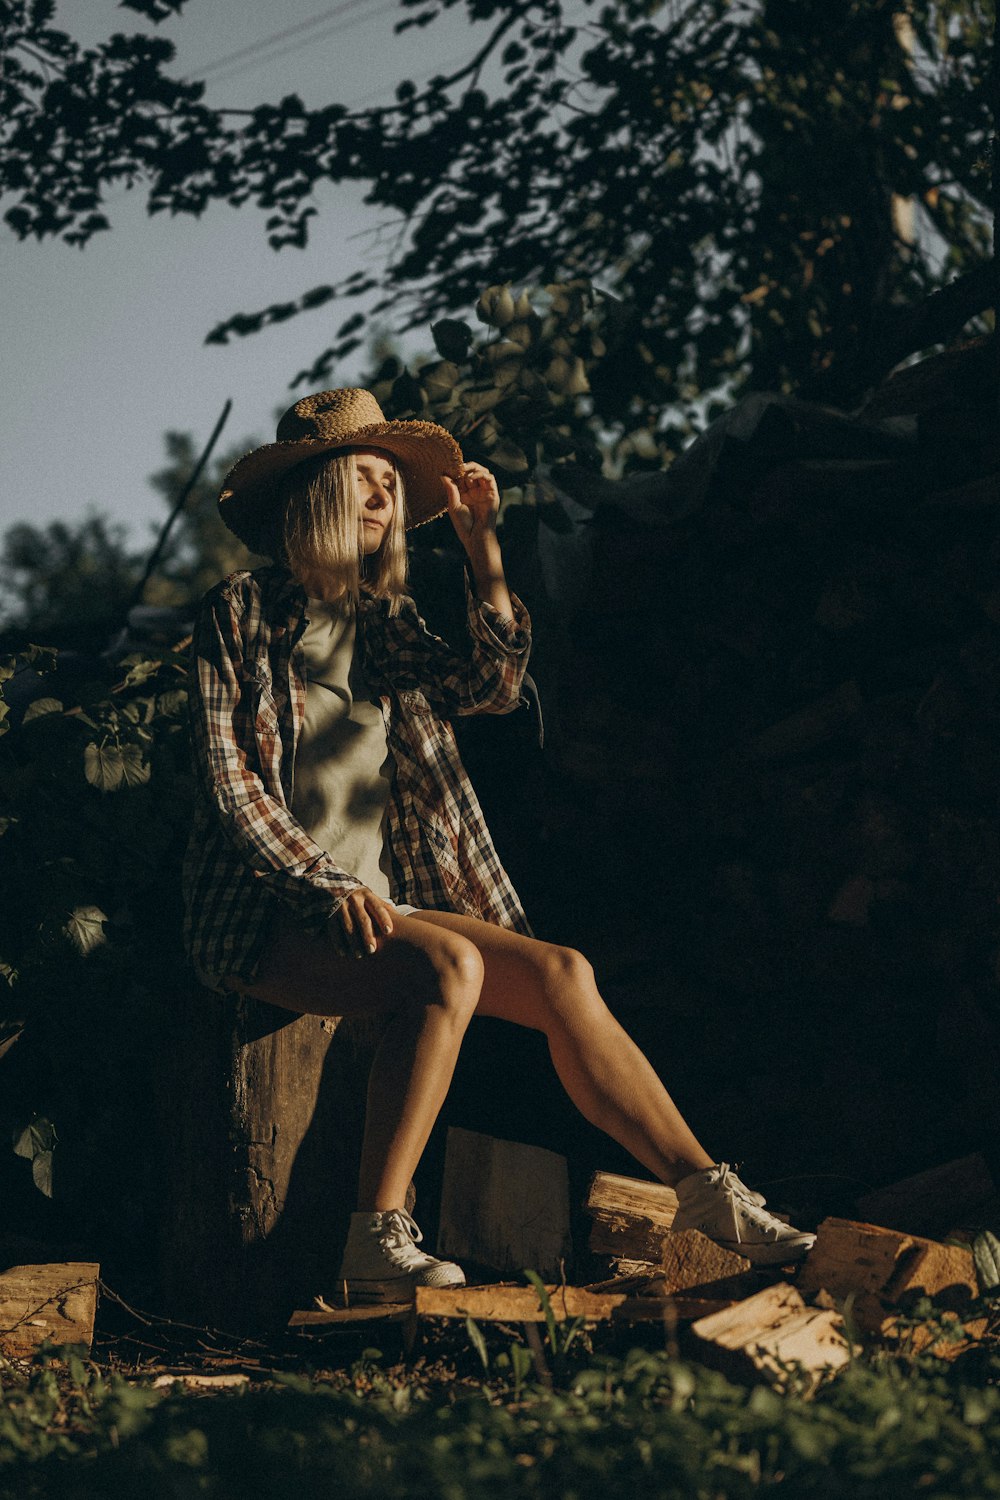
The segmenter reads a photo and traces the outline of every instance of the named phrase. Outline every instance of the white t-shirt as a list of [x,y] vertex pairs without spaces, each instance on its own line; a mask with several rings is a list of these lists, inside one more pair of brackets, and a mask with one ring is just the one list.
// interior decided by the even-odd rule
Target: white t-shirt
[[382,711],[356,662],[356,616],[351,604],[332,604],[310,598],[307,605],[308,623],[300,643],[305,653],[307,687],[304,719],[297,742],[294,768],[292,812],[313,839],[333,857],[339,866],[381,896],[390,897],[385,839],[385,817],[394,767],[388,746]]

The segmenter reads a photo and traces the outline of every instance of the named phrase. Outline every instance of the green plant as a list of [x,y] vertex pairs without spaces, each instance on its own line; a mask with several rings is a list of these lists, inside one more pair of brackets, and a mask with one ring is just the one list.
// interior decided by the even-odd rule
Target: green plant
[[1000,1238],[991,1231],[987,1230],[977,1235],[973,1243],[973,1255],[981,1295],[985,1297],[995,1297],[1000,1294]]
[[[3,1057],[3,1116],[18,1155],[30,1161],[36,1186],[76,1214],[75,1232],[105,1216],[141,1236],[147,1213],[156,1211],[149,1105],[159,1039],[169,1013],[163,999],[185,980],[180,941],[179,866],[190,820],[192,792],[186,733],[186,660],[182,652],[165,650],[128,656],[111,667],[96,658],[92,676],[66,692],[57,673],[47,694],[30,703],[16,730],[0,738],[0,975],[0,1027],[21,1029],[20,1040]],[[56,653],[33,645],[0,665],[0,693],[18,669],[51,670]],[[10,728],[7,704],[0,702],[0,733]],[[68,1142],[67,1169],[59,1166]]]

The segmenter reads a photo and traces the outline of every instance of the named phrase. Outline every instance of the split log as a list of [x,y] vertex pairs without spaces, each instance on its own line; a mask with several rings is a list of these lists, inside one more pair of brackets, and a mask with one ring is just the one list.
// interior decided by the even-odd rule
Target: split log
[[932,1238],[948,1235],[955,1228],[978,1229],[990,1227],[990,1216],[996,1207],[997,1189],[985,1159],[977,1153],[938,1166],[872,1192],[857,1200],[857,1209],[865,1221],[891,1229]]
[[176,1384],[189,1391],[210,1393],[215,1391],[239,1389],[249,1385],[250,1377],[245,1373],[201,1374],[181,1372],[174,1374],[164,1374],[156,1377],[152,1382],[152,1389],[171,1390]]
[[805,1375],[809,1389],[815,1386],[822,1377],[839,1369],[851,1356],[842,1320],[834,1311],[807,1307],[796,1288],[781,1282],[727,1308],[694,1322],[690,1330],[697,1342],[698,1356],[714,1367],[742,1379],[764,1380],[780,1389]]
[[594,1220],[589,1241],[591,1251],[612,1258],[619,1276],[656,1278],[661,1296],[683,1292],[723,1299],[744,1295],[754,1282],[750,1260],[723,1248],[696,1230],[673,1231],[671,1227],[677,1208],[677,1195],[672,1188],[612,1173],[598,1172],[592,1177],[584,1207]]
[[941,1310],[960,1317],[979,1292],[971,1250],[864,1223],[829,1217],[820,1224],[816,1241],[804,1262],[797,1284],[805,1297],[825,1292],[837,1300],[853,1294],[853,1316],[861,1330],[885,1337],[894,1337],[900,1311],[906,1312],[920,1297],[929,1296]]
[[30,1357],[46,1339],[58,1344],[81,1344],[89,1350],[93,1340],[99,1264],[87,1262],[64,1262],[47,1264],[16,1266],[0,1274],[0,1351],[6,1358],[21,1359]]
[[670,1294],[679,1292],[721,1298],[745,1296],[755,1283],[756,1276],[748,1259],[719,1245],[697,1230],[670,1231],[664,1237],[657,1272],[663,1293]]
[[543,1277],[559,1277],[561,1262],[569,1261],[572,1251],[567,1163],[563,1156],[541,1148],[505,1140],[452,1126],[448,1131],[437,1242],[438,1254],[471,1261],[505,1275],[531,1268]]
[[[418,1318],[463,1319],[471,1317],[478,1322],[542,1324],[546,1316],[536,1291],[530,1287],[500,1283],[466,1288],[416,1288],[413,1302],[295,1310],[289,1321],[289,1328],[301,1334],[318,1336],[377,1322],[399,1323],[410,1330]],[[550,1284],[547,1288],[552,1315],[557,1323],[582,1316],[587,1322],[661,1322],[671,1326],[701,1318],[732,1305],[731,1299],[705,1296],[671,1296],[664,1294],[662,1282],[641,1277],[639,1285],[616,1291],[602,1286],[585,1288]]]
[[322,1309],[314,1308],[293,1310],[287,1327],[300,1332],[331,1330],[336,1328],[376,1322],[403,1322],[413,1317],[413,1302],[393,1302],[374,1305],[357,1305],[348,1307],[330,1306]]
[[664,1185],[606,1172],[597,1172],[590,1181],[584,1207],[593,1220],[589,1243],[590,1249],[597,1254],[610,1256],[622,1267],[623,1262],[659,1267],[665,1239],[677,1211],[678,1201],[674,1190]]
[[[614,1321],[676,1321],[701,1316],[709,1309],[718,1310],[721,1301],[705,1298],[673,1298],[661,1295],[631,1295],[623,1293],[597,1292],[581,1287],[550,1285],[546,1288],[553,1317],[558,1322],[580,1317],[589,1322]],[[538,1294],[533,1288],[509,1285],[441,1289],[418,1287],[414,1298],[417,1317],[468,1318],[483,1322],[545,1322],[545,1315]]]

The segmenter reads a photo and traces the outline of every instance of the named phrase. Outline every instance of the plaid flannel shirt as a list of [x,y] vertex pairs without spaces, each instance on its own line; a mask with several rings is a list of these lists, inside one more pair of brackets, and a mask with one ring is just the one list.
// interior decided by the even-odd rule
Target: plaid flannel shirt
[[[284,567],[272,566],[229,576],[205,595],[195,624],[190,677],[190,723],[197,792],[194,822],[183,869],[185,947],[202,981],[219,989],[222,978],[253,980],[276,911],[291,913],[310,933],[323,931],[347,894],[362,883],[308,836],[291,812],[295,744],[304,718],[306,687],[303,652],[296,649],[307,623],[306,592]],[[358,642],[365,675],[380,699],[395,770],[386,814],[391,896],[412,906],[463,913],[530,934],[523,910],[493,847],[481,809],[459,757],[450,717],[479,712],[505,713],[517,706],[530,645],[530,624],[524,606],[515,598],[513,623],[475,597],[466,578],[469,638],[462,652],[429,633],[411,598],[391,617],[385,601],[362,597],[358,611]]]

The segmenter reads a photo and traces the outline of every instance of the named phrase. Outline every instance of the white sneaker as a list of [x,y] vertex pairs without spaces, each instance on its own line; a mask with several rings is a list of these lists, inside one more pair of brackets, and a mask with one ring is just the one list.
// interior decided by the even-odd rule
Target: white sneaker
[[763,1196],[748,1190],[729,1164],[720,1163],[681,1179],[676,1188],[679,1204],[672,1226],[674,1230],[697,1229],[722,1246],[743,1256],[755,1264],[780,1264],[802,1258],[814,1244],[815,1234],[798,1231],[766,1211]]
[[465,1286],[465,1275],[457,1264],[439,1260],[417,1249],[423,1237],[412,1217],[404,1210],[353,1213],[338,1278],[337,1293],[342,1292],[345,1281],[348,1299],[365,1302],[405,1301],[411,1299],[415,1286],[456,1287]]

